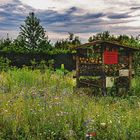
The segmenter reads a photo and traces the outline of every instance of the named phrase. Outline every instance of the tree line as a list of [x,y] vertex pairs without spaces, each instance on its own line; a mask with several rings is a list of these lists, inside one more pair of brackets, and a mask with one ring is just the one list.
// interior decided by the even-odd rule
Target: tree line
[[[16,39],[13,40],[9,38],[8,33],[6,39],[0,39],[0,51],[7,52],[26,53],[46,53],[50,54],[65,53],[71,53],[75,52],[75,48],[81,44],[81,42],[80,38],[72,33],[68,33],[68,37],[65,39],[59,40],[54,43],[56,44],[52,44],[51,41],[47,35],[46,37],[46,32],[44,28],[41,25],[40,20],[36,17],[34,13],[32,12],[26,17],[24,25],[21,25],[19,34]],[[89,37],[88,42],[99,40],[114,41],[122,44],[123,45],[127,45],[133,47],[139,47],[140,49],[140,42],[139,35],[136,37],[124,35],[120,35],[116,36],[115,35],[111,35],[109,31],[104,31],[106,32],[99,33],[95,35]]]

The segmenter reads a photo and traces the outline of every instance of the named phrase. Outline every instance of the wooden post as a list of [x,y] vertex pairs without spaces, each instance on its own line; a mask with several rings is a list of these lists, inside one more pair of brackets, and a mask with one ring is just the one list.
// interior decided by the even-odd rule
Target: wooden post
[[104,67],[104,63],[102,66],[102,92],[103,96],[106,96],[107,95],[106,84],[106,79]]
[[104,58],[103,54],[106,47],[105,44],[102,44],[102,50],[101,48],[102,53],[101,51],[102,55],[102,92],[103,96],[106,96],[107,95],[106,84],[106,80],[105,69],[104,62]]
[[79,65],[80,61],[79,60],[79,56],[77,54],[76,59],[76,80],[77,88],[78,88],[80,84],[79,83]]
[[129,52],[129,90],[131,88],[131,84],[132,74],[132,53]]

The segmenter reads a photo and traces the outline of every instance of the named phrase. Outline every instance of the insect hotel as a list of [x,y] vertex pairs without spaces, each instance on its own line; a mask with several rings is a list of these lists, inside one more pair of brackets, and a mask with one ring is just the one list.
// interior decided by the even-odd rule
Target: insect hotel
[[133,67],[133,58],[134,52],[139,50],[139,49],[121,45],[117,43],[113,43],[106,41],[94,41],[96,42],[87,43],[77,47],[76,62],[76,75],[77,87],[90,87],[98,89],[101,89],[103,95],[107,95],[107,88],[110,88],[115,87],[117,93],[119,89],[120,88],[124,88],[127,90],[130,88],[131,84],[131,80],[134,74]]

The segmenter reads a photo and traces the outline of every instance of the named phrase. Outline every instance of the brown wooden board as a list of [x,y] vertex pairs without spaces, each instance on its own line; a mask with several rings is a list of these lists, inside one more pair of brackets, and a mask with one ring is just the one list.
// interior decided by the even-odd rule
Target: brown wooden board
[[102,68],[100,64],[90,64],[86,63],[88,64],[80,64],[79,69],[79,75],[82,76],[100,76],[102,72]]
[[130,80],[129,82],[129,77],[118,77],[115,82],[116,82],[116,86],[119,88],[120,88],[124,87],[129,88]]
[[102,88],[102,79],[80,79],[79,82],[80,87],[95,87]]

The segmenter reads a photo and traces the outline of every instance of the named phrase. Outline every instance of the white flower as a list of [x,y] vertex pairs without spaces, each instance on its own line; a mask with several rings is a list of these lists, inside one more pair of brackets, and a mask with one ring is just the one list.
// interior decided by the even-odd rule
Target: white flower
[[102,125],[103,127],[106,126],[106,123],[101,123],[101,127]]
[[5,112],[8,112],[8,110],[5,110]]

